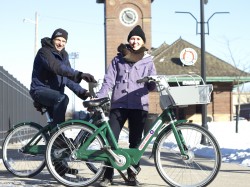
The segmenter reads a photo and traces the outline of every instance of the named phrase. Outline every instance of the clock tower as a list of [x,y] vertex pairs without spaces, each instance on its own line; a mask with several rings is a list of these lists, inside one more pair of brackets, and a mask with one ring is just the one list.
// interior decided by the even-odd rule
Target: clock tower
[[154,0],[96,0],[97,3],[104,3],[104,8],[105,44],[105,68],[107,68],[113,58],[117,53],[117,48],[120,43],[127,43],[127,37],[129,33],[136,25],[140,25],[145,32],[146,40],[146,46],[149,50],[151,47],[151,4]]

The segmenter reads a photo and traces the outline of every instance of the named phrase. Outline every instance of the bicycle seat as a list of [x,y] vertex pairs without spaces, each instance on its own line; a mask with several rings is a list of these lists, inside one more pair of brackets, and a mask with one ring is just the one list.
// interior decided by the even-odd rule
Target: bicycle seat
[[83,106],[87,108],[90,107],[95,107],[102,106],[104,104],[109,102],[110,101],[109,97],[106,97],[102,98],[93,100],[85,101],[83,102]]

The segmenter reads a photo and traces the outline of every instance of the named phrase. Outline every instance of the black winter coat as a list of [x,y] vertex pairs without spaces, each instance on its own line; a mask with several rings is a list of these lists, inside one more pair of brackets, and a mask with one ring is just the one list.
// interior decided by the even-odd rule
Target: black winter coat
[[42,48],[40,48],[34,60],[32,76],[32,80],[30,88],[30,93],[32,97],[35,91],[44,88],[48,88],[59,91],[64,94],[65,85],[71,90],[77,95],[83,94],[86,90],[82,88],[79,84],[81,80],[80,76],[80,72],[75,70],[71,68],[68,56],[68,53],[64,49],[59,53],[52,44],[50,38],[44,38],[41,40]]

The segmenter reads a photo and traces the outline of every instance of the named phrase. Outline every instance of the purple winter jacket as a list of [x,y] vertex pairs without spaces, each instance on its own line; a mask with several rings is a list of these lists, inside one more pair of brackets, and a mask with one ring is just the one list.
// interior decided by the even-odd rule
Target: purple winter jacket
[[143,58],[132,65],[125,62],[121,54],[118,54],[112,61],[109,67],[107,72],[104,77],[104,81],[101,88],[97,94],[97,98],[108,97],[108,92],[112,91],[111,102],[111,109],[118,108],[134,109],[138,109],[148,111],[149,102],[148,95],[149,91],[153,91],[155,88],[155,82],[147,83],[137,83],[136,81],[146,76],[156,75],[156,70],[152,58],[149,54],[145,54]]

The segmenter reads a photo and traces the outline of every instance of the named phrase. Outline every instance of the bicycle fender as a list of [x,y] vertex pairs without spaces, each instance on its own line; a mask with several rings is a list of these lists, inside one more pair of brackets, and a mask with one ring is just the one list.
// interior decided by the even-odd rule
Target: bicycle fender
[[8,133],[16,128],[20,127],[21,126],[29,124],[38,128],[38,129],[42,129],[43,128],[40,124],[33,122],[22,122],[20,123],[15,125],[7,131]]

